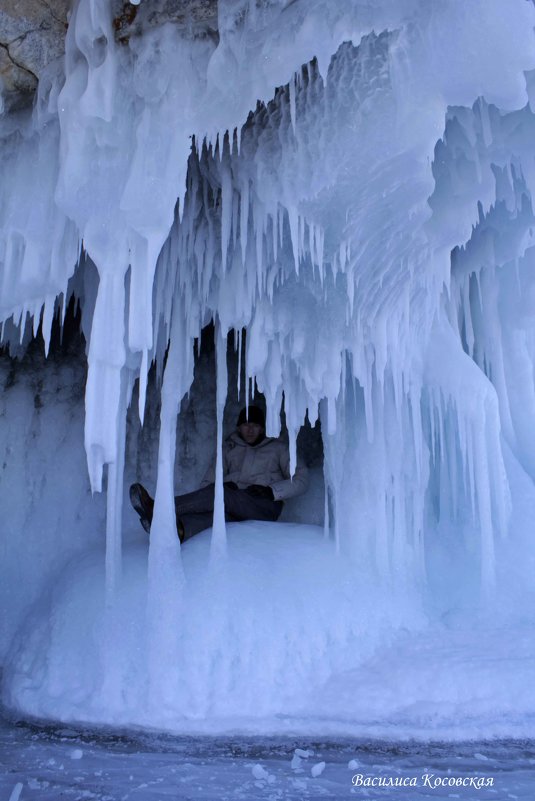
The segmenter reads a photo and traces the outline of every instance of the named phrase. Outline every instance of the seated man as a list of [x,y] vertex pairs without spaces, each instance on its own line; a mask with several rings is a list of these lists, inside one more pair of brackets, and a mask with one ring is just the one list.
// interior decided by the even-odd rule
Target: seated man
[[[249,520],[277,520],[281,513],[284,500],[304,493],[308,486],[307,469],[298,461],[294,478],[290,478],[288,445],[278,439],[265,437],[265,416],[259,407],[249,406],[248,415],[245,408],[241,410],[237,423],[237,430],[227,438],[223,446],[223,468],[225,519],[230,522]],[[174,498],[179,538],[183,542],[212,525],[215,487],[215,467],[212,463],[198,490]],[[143,486],[137,483],[130,486],[130,499],[146,531],[150,531],[154,502]]]

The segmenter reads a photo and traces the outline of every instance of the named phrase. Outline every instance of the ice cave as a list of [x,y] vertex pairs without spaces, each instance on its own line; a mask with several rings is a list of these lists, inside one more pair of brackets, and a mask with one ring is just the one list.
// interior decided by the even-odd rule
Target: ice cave
[[[64,51],[40,66],[32,92],[20,99],[6,77],[28,35],[17,28],[16,2],[0,8],[0,90],[0,503],[1,511],[0,652],[3,706],[29,718],[200,734],[230,732],[364,734],[400,738],[535,737],[535,232],[535,3],[528,0],[251,0],[74,0],[69,6]],[[260,403],[266,414],[266,435],[288,442],[291,474],[299,456],[308,464],[308,493],[288,501],[278,522],[224,522],[222,449],[242,407]],[[173,495],[195,490],[212,458],[216,460],[213,526],[181,546],[176,527]],[[156,499],[149,537],[129,504],[128,487],[141,480]]]

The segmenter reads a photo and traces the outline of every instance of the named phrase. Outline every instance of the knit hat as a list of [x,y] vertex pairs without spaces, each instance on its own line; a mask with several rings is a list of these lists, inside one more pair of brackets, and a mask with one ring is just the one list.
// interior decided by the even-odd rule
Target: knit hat
[[238,427],[246,422],[258,424],[265,429],[265,417],[263,411],[258,406],[250,405],[247,411],[244,407],[240,412],[237,422]]

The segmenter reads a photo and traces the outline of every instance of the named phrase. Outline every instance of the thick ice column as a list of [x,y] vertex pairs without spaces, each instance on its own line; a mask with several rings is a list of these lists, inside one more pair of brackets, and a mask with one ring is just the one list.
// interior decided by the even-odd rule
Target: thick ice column
[[150,707],[157,708],[175,696],[177,683],[181,678],[175,673],[169,674],[168,666],[178,662],[178,644],[183,584],[183,574],[180,553],[180,543],[177,533],[174,500],[174,472],[177,416],[182,398],[189,388],[193,379],[193,342],[187,337],[186,312],[181,298],[175,296],[171,329],[171,341],[163,380],[160,434],[158,457],[158,473],[153,520],[151,525],[148,568],[148,590],[147,625],[149,673],[150,681],[148,702]]
[[103,466],[117,460],[117,431],[120,424],[119,416],[126,410],[121,404],[122,392],[121,372],[125,363],[126,355],[124,339],[125,335],[125,296],[124,275],[121,271],[101,269],[100,280],[93,318],[88,357],[88,375],[86,387],[86,411],[85,442],[91,484],[93,491],[101,491]]
[[[340,521],[339,494],[339,488],[341,483],[344,457],[345,453],[345,444],[342,437],[337,435],[337,428],[329,428],[329,403],[335,403],[324,398],[319,406],[323,433],[324,459],[323,470],[325,489],[325,504],[324,535],[328,536],[332,527],[332,529],[337,551],[340,547],[340,534],[347,531],[349,539],[350,535],[348,529],[353,522],[348,519]],[[331,505],[332,517],[329,513],[329,500]]]
[[[507,529],[509,512],[509,489],[506,479],[500,440],[500,425],[498,400],[495,389],[486,376],[460,347],[452,329],[447,324],[437,325],[430,344],[425,375],[427,386],[436,390],[434,405],[448,413],[439,422],[437,430],[438,446],[435,457],[439,462],[440,471],[445,471],[448,494],[444,496],[445,505],[452,516],[453,499],[457,493],[466,499],[468,508],[463,510],[465,516],[469,514],[480,537],[480,566],[481,586],[484,596],[493,589],[496,576],[495,551],[495,538]],[[464,469],[462,475],[458,475],[448,461],[456,458],[456,447],[451,448],[451,440],[458,435],[460,458]],[[449,486],[454,478],[463,483],[458,489]]]
[[117,587],[121,577],[121,562],[123,487],[125,452],[126,418],[127,406],[130,399],[131,389],[131,377],[126,368],[122,368],[120,375],[120,385],[117,415],[116,444],[115,442],[116,458],[108,465],[106,498],[107,504],[106,531],[106,597],[108,606],[112,605]]

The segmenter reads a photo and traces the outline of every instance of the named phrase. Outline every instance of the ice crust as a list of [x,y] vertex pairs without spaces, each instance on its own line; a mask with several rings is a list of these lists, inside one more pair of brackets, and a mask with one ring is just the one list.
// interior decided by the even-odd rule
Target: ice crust
[[[162,708],[176,695],[166,690],[166,673],[176,652],[187,578],[174,528],[173,506],[176,417],[193,380],[193,348],[203,326],[213,319],[216,333],[217,500],[209,563],[232,571],[222,510],[221,442],[227,385],[227,334],[233,335],[245,368],[244,401],[254,384],[266,397],[268,434],[279,434],[282,397],[294,465],[297,433],[305,418],[321,418],[325,457],[325,535],[368,578],[382,583],[385,609],[402,590],[412,602],[406,620],[418,619],[420,602],[433,607],[462,574],[476,598],[494,609],[526,587],[534,550],[524,532],[533,495],[525,476],[535,476],[533,432],[535,428],[533,278],[533,190],[534,6],[524,0],[474,0],[470,2],[299,2],[219,0],[219,43],[164,25],[122,45],[116,43],[106,0],[78,0],[69,22],[65,62],[42,76],[34,112],[2,120],[0,128],[0,314],[3,340],[15,354],[41,325],[47,349],[55,309],[64,314],[69,293],[79,296],[88,346],[84,442],[92,490],[107,489],[105,626],[116,633],[122,587],[122,508],[127,409],[135,396],[144,419],[149,365],[156,360],[162,400],[155,515],[148,558],[147,609],[148,709]],[[112,644],[102,650],[107,695],[120,694],[121,671]]]

